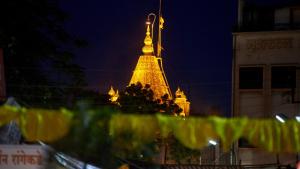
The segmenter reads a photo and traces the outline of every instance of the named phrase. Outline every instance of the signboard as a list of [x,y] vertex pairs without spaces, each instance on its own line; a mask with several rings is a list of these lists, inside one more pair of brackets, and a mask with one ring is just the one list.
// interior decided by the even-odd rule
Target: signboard
[[36,145],[0,145],[0,169],[41,169],[44,165],[46,161],[46,153],[42,146]]

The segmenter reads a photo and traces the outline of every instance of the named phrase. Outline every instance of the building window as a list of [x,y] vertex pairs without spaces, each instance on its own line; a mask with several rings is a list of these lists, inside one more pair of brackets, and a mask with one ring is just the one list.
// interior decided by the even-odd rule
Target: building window
[[263,67],[241,67],[239,71],[239,88],[242,89],[262,89],[263,87]]
[[272,67],[272,88],[295,88],[296,86],[296,67],[290,66],[275,66],[277,67]]
[[288,8],[281,8],[283,9],[279,9],[275,10],[274,19],[275,28],[279,29],[283,29],[285,28],[287,29],[290,23],[290,9]]
[[293,9],[292,10],[292,17],[293,27],[296,28],[300,28],[300,8],[295,8]]

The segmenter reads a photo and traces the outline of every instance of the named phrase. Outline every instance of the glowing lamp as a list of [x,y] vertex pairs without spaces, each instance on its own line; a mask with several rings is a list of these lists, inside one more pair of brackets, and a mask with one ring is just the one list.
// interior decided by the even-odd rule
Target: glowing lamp
[[209,144],[214,145],[214,146],[217,145],[217,142],[213,140],[209,140]]
[[295,117],[296,121],[300,122],[300,115]]
[[286,115],[285,117],[283,114],[279,114],[275,116],[278,121],[282,123],[285,123],[286,119]]

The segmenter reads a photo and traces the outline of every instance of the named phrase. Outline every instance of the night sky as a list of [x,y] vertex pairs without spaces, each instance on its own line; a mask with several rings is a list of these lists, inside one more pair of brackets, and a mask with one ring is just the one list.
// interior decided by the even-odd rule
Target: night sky
[[[231,100],[231,72],[232,50],[232,30],[237,21],[237,0],[232,1],[216,0],[212,1],[180,0],[163,0],[163,14],[165,21],[163,33],[163,46],[165,50],[163,51],[164,67],[167,78],[173,92],[180,86],[186,93],[191,101],[192,113],[200,113],[207,112],[210,106],[219,107],[224,114],[230,114]],[[89,0],[83,1],[81,0],[63,1],[62,7],[70,16],[69,20],[66,24],[66,29],[73,34],[82,38],[89,42],[89,46],[83,49],[74,51],[77,57],[77,61],[85,70],[90,87],[106,94],[111,84],[112,85],[122,91],[128,84],[139,57],[142,53],[143,42],[145,35],[145,21],[148,14],[152,12],[158,13],[158,8],[159,0],[113,0],[109,1]]]

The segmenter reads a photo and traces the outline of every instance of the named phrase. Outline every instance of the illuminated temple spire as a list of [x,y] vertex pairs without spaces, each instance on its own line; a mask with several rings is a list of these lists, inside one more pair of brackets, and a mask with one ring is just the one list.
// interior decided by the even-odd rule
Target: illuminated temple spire
[[[143,54],[139,58],[131,79],[128,85],[135,84],[139,82],[144,86],[147,84],[149,84],[154,94],[154,99],[159,99],[166,94],[169,96],[169,100],[174,100],[177,105],[183,110],[180,114],[182,116],[188,116],[190,111],[190,103],[182,90],[179,89],[176,91],[175,98],[173,98],[170,88],[168,84],[166,76],[164,72],[162,59],[161,54],[162,47],[161,40],[161,32],[163,28],[164,19],[163,19],[160,10],[159,21],[159,33],[157,45],[157,56],[155,56],[154,51],[152,38],[153,36],[153,27],[156,16],[152,13],[148,15],[147,28],[146,32],[146,36],[144,40],[144,45],[142,49]],[[152,24],[149,20],[149,16],[154,15],[154,20]],[[152,25],[152,29],[150,29],[150,25]],[[152,36],[151,33],[149,33],[152,32]]]
[[145,56],[146,55],[153,55],[154,51],[153,46],[152,39],[150,35],[150,27],[148,23],[147,27],[146,36],[144,40],[144,44],[145,44],[143,48],[142,49],[142,50]]
[[135,84],[139,82],[144,86],[147,84],[149,84],[154,93],[154,98],[159,99],[160,99],[162,95],[168,94],[169,98],[172,99],[172,95],[165,77],[164,76],[161,65],[160,66],[159,60],[162,58],[157,58],[154,54],[154,52],[152,40],[150,32],[150,27],[148,22],[147,27],[146,36],[144,40],[144,46],[142,49],[143,53],[144,54],[139,57],[138,62],[134,71],[131,79],[129,84]]

